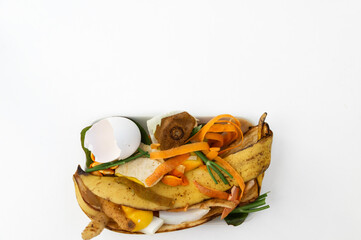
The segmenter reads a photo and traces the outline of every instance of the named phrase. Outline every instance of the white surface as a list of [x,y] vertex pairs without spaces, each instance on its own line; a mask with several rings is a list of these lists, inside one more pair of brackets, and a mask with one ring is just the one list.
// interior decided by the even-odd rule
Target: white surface
[[[122,1],[118,0],[102,1],[22,1],[0,0],[0,100],[1,198],[0,239],[78,239],[88,220],[77,205],[71,177],[78,163],[83,164],[84,159],[79,140],[79,131],[95,120],[110,115],[151,116],[173,110],[184,109],[195,115],[212,115],[227,113],[244,116],[255,122],[265,110],[269,114],[267,120],[274,132],[272,162],[264,181],[264,191],[272,190],[267,202],[272,206],[269,210],[256,214],[240,227],[232,227],[216,221],[188,230],[157,235],[157,239],[192,239],[199,235],[206,239],[222,239],[235,237],[243,239],[361,239],[360,171],[361,167],[361,129],[359,125],[361,118],[361,13],[361,1],[277,1]],[[106,230],[97,239],[154,239],[154,237],[121,235]]]

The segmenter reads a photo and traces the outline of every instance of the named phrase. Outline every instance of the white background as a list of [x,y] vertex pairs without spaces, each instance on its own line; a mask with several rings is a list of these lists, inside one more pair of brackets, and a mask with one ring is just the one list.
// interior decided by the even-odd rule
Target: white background
[[272,162],[264,181],[264,191],[272,190],[268,199],[271,209],[253,215],[248,221],[239,227],[227,226],[218,220],[189,230],[151,236],[123,235],[106,230],[96,239],[218,239],[361,239],[360,173],[361,169],[361,1],[323,1],[319,0],[289,1],[169,1],[122,1],[118,0],[100,1],[89,0],[83,1],[20,1],[0,0],[0,190],[0,239],[80,239],[80,233],[89,221],[77,205],[72,180],[77,164],[84,163],[79,137],[80,130],[95,120],[109,115],[148,116],[180,109],[199,116],[227,113],[245,117],[255,123],[264,111],[268,112],[267,120],[274,133]]

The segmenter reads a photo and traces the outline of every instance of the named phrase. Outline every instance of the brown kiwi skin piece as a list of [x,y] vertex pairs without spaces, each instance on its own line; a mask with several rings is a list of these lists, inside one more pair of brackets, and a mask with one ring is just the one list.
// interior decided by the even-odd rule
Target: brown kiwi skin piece
[[196,119],[187,112],[183,112],[161,119],[161,124],[157,126],[156,130],[154,135],[160,145],[160,150],[165,150],[169,149],[183,145],[190,136],[193,129],[196,124]]

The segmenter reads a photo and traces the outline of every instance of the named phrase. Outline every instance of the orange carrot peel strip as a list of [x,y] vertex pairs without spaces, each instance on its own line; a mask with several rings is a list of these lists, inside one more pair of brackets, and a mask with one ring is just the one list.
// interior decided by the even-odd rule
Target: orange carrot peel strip
[[90,168],[94,168],[93,167],[100,164],[99,162],[94,162],[96,161],[92,162],[89,166]]
[[[221,154],[234,148],[236,148],[240,146],[242,144],[243,140],[243,133],[240,128],[239,126],[236,126],[241,137],[241,141],[237,144],[231,147],[226,148],[219,152],[219,154]],[[238,137],[238,135],[234,137],[235,138],[230,140],[231,142],[237,139]]]
[[[94,161],[88,166],[91,168],[95,166],[100,164],[100,163],[95,161],[95,157],[91,152],[91,159]],[[98,176],[103,176],[103,174],[99,171],[94,171],[90,173],[93,175]]]
[[[212,119],[197,132],[194,136],[187,140],[191,142],[201,142],[205,139],[209,139],[211,143],[212,142],[217,141],[213,146],[221,147],[225,147],[232,142],[240,138],[241,136],[241,141],[237,144],[231,147],[225,148],[218,153],[221,154],[234,148],[238,147],[242,144],[243,140],[243,135],[242,131],[240,127],[241,125],[238,119],[228,114],[224,114],[216,117]],[[229,118],[232,120],[220,120],[223,118]],[[223,131],[223,135],[218,133]]]
[[226,161],[220,157],[218,156],[214,159],[217,161],[221,164],[222,164],[225,169],[235,178],[241,190],[241,193],[239,197],[239,201],[242,197],[245,189],[245,184],[243,179],[239,173]]
[[[217,121],[217,123],[216,123],[210,127],[209,131],[207,132],[235,132],[236,130],[233,125],[223,124],[217,124],[222,122],[224,121]],[[229,122],[228,120],[227,122]]]
[[214,160],[218,155],[219,148],[210,148],[209,152],[208,150],[202,151],[206,157],[210,160]]
[[229,131],[230,133],[234,133],[234,139],[231,141],[238,139],[239,136],[242,131],[241,132],[240,126],[239,126],[235,123],[231,121],[224,120],[221,120],[217,122],[226,123],[228,124],[222,124],[225,126],[232,126],[233,130],[234,131]]
[[216,142],[215,146],[220,147],[222,147],[224,143],[224,139],[222,135],[218,133],[213,133],[210,132],[206,133],[205,137],[206,139],[216,141]]
[[233,132],[227,132],[223,134],[224,141],[224,145],[226,146],[228,145],[236,139],[236,136],[237,134]]
[[207,142],[198,142],[196,143],[186,144],[179,147],[177,147],[162,151],[152,152],[150,154],[150,158],[153,159],[159,159],[170,158],[175,156],[192,152],[199,151],[208,150],[209,148],[209,146]]
[[[91,168],[92,168],[98,165],[102,164],[102,163],[94,161],[95,162],[93,162],[88,166]],[[99,169],[100,173],[104,173],[101,171],[108,170],[116,170],[114,169],[118,168],[118,166],[114,166],[107,169],[101,170],[100,171]],[[111,171],[105,171],[108,172],[104,174],[109,174],[107,175],[111,174]]]
[[165,175],[162,179],[161,181],[165,184],[171,186],[177,186],[182,185],[182,179],[181,177],[177,177],[172,175]]
[[216,159],[214,158],[218,156],[218,152],[216,151],[210,151],[206,154],[205,154],[208,159],[211,160]]
[[153,143],[149,146],[151,146],[151,149],[159,149],[157,148],[161,145],[158,143]]
[[174,169],[170,172],[168,173],[171,175],[178,177],[182,177],[184,174],[186,166],[185,168],[185,166],[181,164],[182,165],[179,165]]
[[177,186],[181,185],[184,186],[189,185],[189,184],[188,180],[184,174],[186,166],[185,168],[185,166],[181,164],[182,165],[178,165],[176,168],[169,172],[169,174],[165,175],[162,179],[161,181],[165,184],[171,186]]
[[240,189],[238,187],[234,186],[233,187],[231,190],[231,193],[228,199],[230,201],[234,202],[235,204],[236,205],[232,208],[224,208],[223,213],[222,211],[221,219],[223,219],[236,208],[237,205],[239,204],[240,200],[239,201]]
[[104,175],[114,175],[115,173],[116,172],[112,169],[103,169],[105,170],[100,170],[98,171]]
[[153,185],[156,182],[166,174],[174,169],[184,161],[188,159],[190,155],[191,154],[183,154],[169,159],[157,167],[153,173],[147,178],[146,177],[145,183],[149,186]]
[[240,124],[239,120],[231,115],[227,114],[221,114],[223,115],[216,116],[216,117],[212,119],[197,132],[194,136],[187,140],[187,142],[191,141],[191,142],[195,141],[198,142],[202,142],[204,139],[207,132],[209,132],[210,128],[218,121],[223,118],[230,118],[234,120],[236,125],[239,126],[240,126]]
[[226,200],[228,199],[230,195],[228,193],[217,190],[211,189],[203,186],[196,181],[194,181],[194,183],[198,190],[203,194],[209,197],[214,198],[222,199]]
[[208,150],[213,151],[218,151],[216,152],[220,151],[220,148],[218,147],[212,147]]
[[103,174],[99,171],[94,171],[90,173],[93,175],[98,176],[103,176]]

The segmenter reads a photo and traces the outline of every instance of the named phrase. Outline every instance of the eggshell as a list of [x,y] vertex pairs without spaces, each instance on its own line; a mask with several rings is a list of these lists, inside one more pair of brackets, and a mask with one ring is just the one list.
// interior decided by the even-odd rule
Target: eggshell
[[139,231],[145,234],[154,234],[164,223],[164,221],[160,218],[153,216],[153,218],[150,224],[145,228]]
[[180,212],[179,212],[159,211],[159,217],[164,220],[165,225],[166,224],[179,224],[184,222],[195,221],[200,219],[209,212],[210,208],[206,209],[191,209],[186,211]]
[[124,159],[132,155],[136,151],[140,144],[141,139],[141,135],[140,131],[134,122],[126,118],[120,117],[109,117],[101,120],[93,124],[91,128],[87,132],[84,141],[84,146],[91,151],[94,155],[97,162],[105,163],[111,161],[118,159]]

